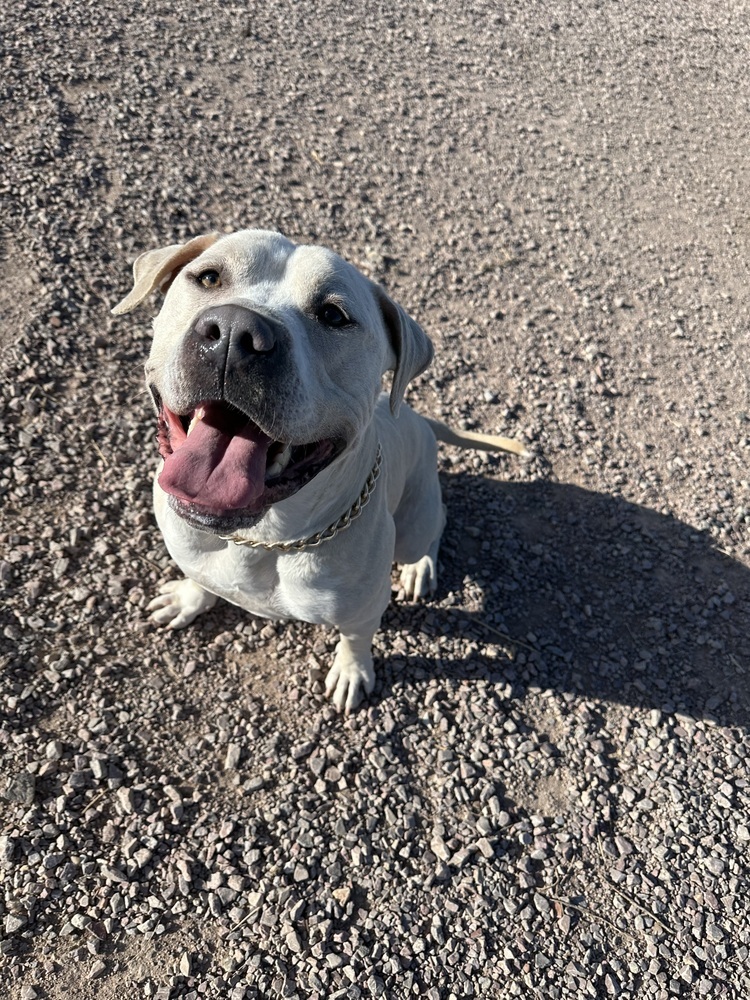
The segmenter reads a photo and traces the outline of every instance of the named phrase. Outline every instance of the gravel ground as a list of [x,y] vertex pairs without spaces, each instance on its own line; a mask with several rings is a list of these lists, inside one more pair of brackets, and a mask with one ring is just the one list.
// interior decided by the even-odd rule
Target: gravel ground
[[[0,986],[12,1000],[313,998],[747,997],[749,977],[750,407],[747,283],[750,236],[749,4],[743,0],[509,3],[377,4],[268,0],[263,5],[73,1],[55,6],[20,0],[2,13],[3,201],[1,516]],[[345,722],[323,700],[321,679],[335,636],[307,625],[258,622],[225,605],[173,636],[150,625],[144,609],[160,582],[174,574],[149,510],[155,427],[141,379],[149,341],[148,309],[116,321],[108,313],[128,288],[130,262],[140,251],[210,230],[256,225],[332,246],[386,286],[433,335],[437,360],[409,393],[423,413],[526,440],[534,456],[526,462],[444,450],[440,462],[449,514],[437,598],[415,607],[392,602],[376,641],[378,684],[370,703]]]

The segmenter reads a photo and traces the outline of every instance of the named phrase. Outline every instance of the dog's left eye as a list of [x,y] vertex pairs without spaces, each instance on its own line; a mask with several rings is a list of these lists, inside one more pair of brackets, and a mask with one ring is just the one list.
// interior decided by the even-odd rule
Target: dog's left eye
[[209,269],[197,275],[197,279],[196,279],[201,286],[205,288],[219,288],[222,284],[221,275],[216,269]]
[[350,324],[351,320],[336,304],[328,302],[321,305],[316,314],[318,320],[325,325],[334,328],[339,328]]

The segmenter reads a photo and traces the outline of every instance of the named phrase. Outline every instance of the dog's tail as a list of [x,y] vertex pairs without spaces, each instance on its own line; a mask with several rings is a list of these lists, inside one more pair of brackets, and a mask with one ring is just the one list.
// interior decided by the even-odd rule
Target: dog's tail
[[469,431],[453,429],[439,421],[429,418],[425,418],[437,440],[447,444],[462,448],[473,448],[490,452],[503,451],[526,457],[529,454],[523,444],[515,440],[499,436],[483,434]]

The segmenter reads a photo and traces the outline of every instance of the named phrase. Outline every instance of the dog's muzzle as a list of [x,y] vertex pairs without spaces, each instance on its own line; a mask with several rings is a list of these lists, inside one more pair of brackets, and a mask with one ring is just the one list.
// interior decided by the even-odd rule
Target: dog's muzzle
[[224,305],[205,309],[194,321],[182,341],[180,362],[185,383],[193,386],[192,395],[201,401],[186,412],[173,412],[150,386],[159,410],[159,449],[165,463],[159,477],[159,486],[170,495],[172,508],[187,520],[207,530],[219,532],[253,525],[267,508],[296,492],[329,464],[346,446],[343,438],[293,442],[275,437],[272,404],[277,404],[287,353],[284,329],[271,318],[239,305]]

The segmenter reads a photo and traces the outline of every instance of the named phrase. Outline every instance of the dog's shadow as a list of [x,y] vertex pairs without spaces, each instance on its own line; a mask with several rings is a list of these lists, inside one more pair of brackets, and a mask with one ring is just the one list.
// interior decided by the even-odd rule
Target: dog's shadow
[[[548,482],[498,482],[462,473],[441,477],[449,515],[440,562],[439,604],[451,591],[470,606],[468,612],[428,605],[388,609],[383,624],[386,633],[406,626],[434,633],[452,622],[479,645],[480,652],[458,661],[401,657],[400,668],[421,677],[439,672],[496,677],[506,674],[517,694],[529,685],[713,720],[720,724],[747,727],[750,720],[750,569],[717,550],[710,536],[674,518],[613,497],[574,486]],[[481,651],[493,642],[503,644],[498,632],[512,638],[520,655],[512,659]],[[383,694],[400,674],[398,662],[382,677]]]

